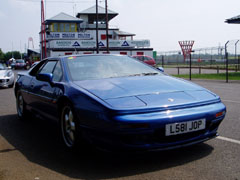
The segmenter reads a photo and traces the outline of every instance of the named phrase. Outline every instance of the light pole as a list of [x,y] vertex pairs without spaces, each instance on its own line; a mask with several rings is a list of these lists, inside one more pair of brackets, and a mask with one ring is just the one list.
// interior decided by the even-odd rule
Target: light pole
[[98,36],[98,0],[96,0],[96,53],[99,54],[99,49]]
[[108,29],[108,9],[107,0],[105,0],[105,5],[106,19],[106,41],[107,49],[107,53],[109,53],[109,42]]
[[227,45],[229,42],[228,40],[225,45],[225,51],[226,65],[226,83],[228,83],[228,58]]
[[235,44],[235,59],[236,61],[237,49],[237,45],[239,41],[238,39],[237,42]]
[[190,66],[189,77],[191,81],[191,76],[192,72],[191,74],[192,64],[192,58],[191,53],[196,51],[191,50],[189,55],[190,57]]
[[213,47],[211,47],[211,60],[210,65],[214,64],[213,63],[212,60],[213,62],[213,57],[212,59],[213,53]]

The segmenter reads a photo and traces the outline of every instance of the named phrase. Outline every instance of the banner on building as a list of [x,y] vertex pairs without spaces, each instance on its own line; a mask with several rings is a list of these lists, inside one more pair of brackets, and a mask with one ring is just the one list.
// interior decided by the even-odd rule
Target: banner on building
[[47,38],[48,40],[51,39],[78,39],[83,40],[92,39],[92,37],[90,33],[77,33],[71,32],[73,33],[69,32],[62,33],[58,32],[52,32],[49,34],[47,34]]
[[[96,46],[96,41],[94,40],[51,40],[49,43],[48,47],[51,48],[55,48],[59,49],[64,48],[64,49],[73,48],[95,48]],[[148,40],[110,40],[109,43],[109,47],[128,47],[135,48],[133,47],[142,48],[150,47],[150,41]],[[100,47],[106,47],[106,41],[100,41],[99,43]]]

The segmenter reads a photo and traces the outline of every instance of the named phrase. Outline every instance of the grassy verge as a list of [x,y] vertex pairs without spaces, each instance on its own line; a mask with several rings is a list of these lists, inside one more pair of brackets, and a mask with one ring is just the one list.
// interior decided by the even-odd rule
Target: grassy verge
[[[194,65],[193,63],[192,68],[197,68],[201,67],[203,69],[214,69],[225,70],[226,68],[226,66],[222,64],[214,65],[206,65],[208,64],[204,65],[205,64],[199,65],[200,64],[196,65]],[[189,65],[187,64],[181,64],[177,65],[164,65],[164,68],[189,68]],[[234,64],[232,64],[228,66],[228,69],[231,70],[236,70],[238,67],[238,65]],[[162,67],[162,65],[161,64],[157,64],[157,67]]]
[[[192,74],[192,79],[209,79],[222,80],[226,80],[226,74],[224,73],[221,73],[217,74]],[[240,80],[240,72],[233,72],[229,73],[229,77],[228,75],[229,80]],[[189,78],[189,74],[182,74],[178,75],[173,75],[173,76],[181,78],[187,78],[185,79]]]

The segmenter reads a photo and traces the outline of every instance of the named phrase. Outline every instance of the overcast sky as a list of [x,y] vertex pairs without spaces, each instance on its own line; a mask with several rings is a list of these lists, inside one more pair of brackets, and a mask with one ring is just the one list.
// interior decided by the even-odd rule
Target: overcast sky
[[[134,39],[150,39],[153,49],[159,51],[181,50],[178,44],[178,40],[195,40],[194,48],[199,48],[223,45],[227,40],[240,39],[240,25],[224,24],[225,19],[240,15],[240,0],[152,0],[108,0],[109,9],[119,13],[117,17],[110,22],[110,25],[117,26],[123,31],[134,33],[137,35]],[[4,52],[14,50],[20,50],[24,53],[25,47],[28,47],[28,38],[33,36],[34,42],[34,48],[39,48],[39,36],[41,16],[40,7],[40,0],[0,0],[0,47]],[[94,5],[96,0],[46,0],[46,17],[50,18],[62,12],[73,15]],[[105,7],[104,1],[100,1],[99,5]]]

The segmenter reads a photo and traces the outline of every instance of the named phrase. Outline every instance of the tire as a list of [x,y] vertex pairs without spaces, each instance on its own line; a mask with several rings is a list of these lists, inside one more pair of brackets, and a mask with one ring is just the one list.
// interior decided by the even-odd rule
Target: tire
[[64,144],[67,149],[72,150],[76,149],[80,144],[80,135],[78,125],[78,121],[74,113],[73,109],[71,105],[67,103],[61,108],[60,117],[60,125],[61,137]]
[[16,105],[18,118],[21,120],[25,120],[28,119],[29,115],[29,113],[26,109],[26,105],[23,98],[22,93],[19,91],[17,92]]

